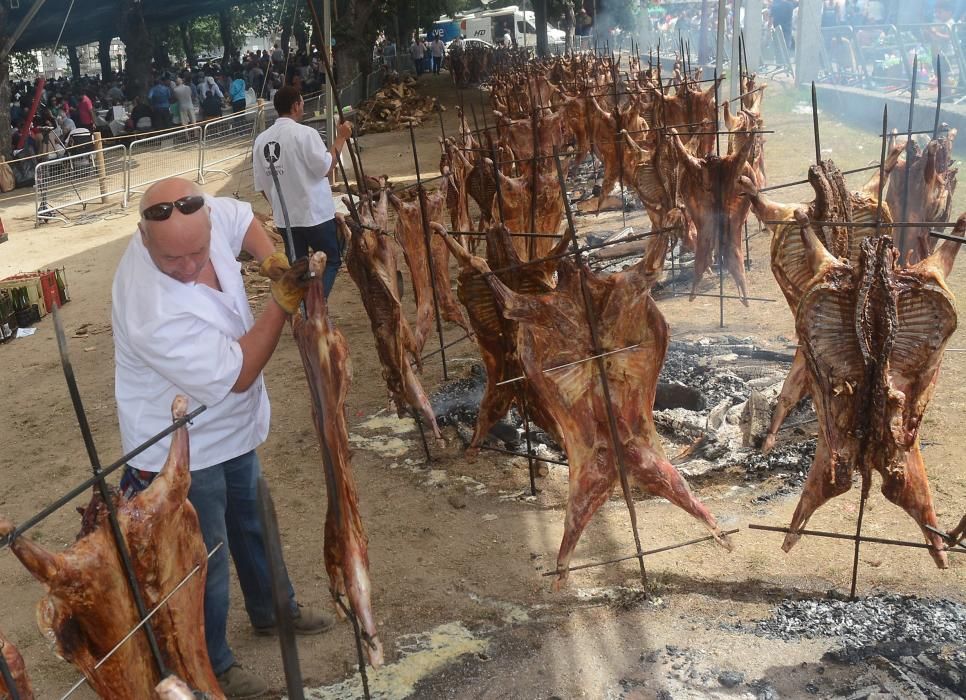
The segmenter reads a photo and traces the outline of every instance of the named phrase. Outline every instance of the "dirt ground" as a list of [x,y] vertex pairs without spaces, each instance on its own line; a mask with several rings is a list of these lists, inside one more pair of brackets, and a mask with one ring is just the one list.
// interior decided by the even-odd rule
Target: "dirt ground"
[[[780,550],[781,535],[746,529],[748,523],[788,525],[798,494],[756,505],[754,498],[767,484],[715,483],[695,488],[725,528],[740,528],[732,554],[708,543],[648,556],[649,587],[643,597],[636,560],[574,572],[566,589],[554,594],[544,573],[553,569],[564,517],[566,470],[554,469],[537,483],[541,491],[534,500],[514,497],[529,486],[525,463],[491,452],[467,463],[455,438],[433,448],[434,462],[426,466],[414,427],[390,413],[369,325],[356,288],[343,270],[330,300],[332,318],[349,340],[354,379],[347,400],[362,516],[369,533],[373,604],[389,666],[369,676],[377,697],[527,698],[800,697],[831,695],[857,671],[822,659],[834,639],[783,641],[756,636],[749,630],[782,600],[849,591],[852,543],[804,537],[789,555]],[[0,246],[0,276],[45,266],[66,266],[72,302],[62,309],[75,371],[102,461],[108,463],[121,453],[114,400],[110,300],[111,276],[136,223],[135,210],[109,206],[107,214],[82,225],[32,227],[32,199],[0,199],[0,214],[11,239]],[[91,473],[60,368],[52,322],[48,317],[33,336],[0,346],[0,513],[18,523]],[[302,603],[330,605],[321,547],[325,502],[321,465],[298,351],[287,331],[265,373],[274,412],[271,435],[259,452],[278,508],[287,564]],[[768,237],[765,233],[751,237],[750,295],[777,300],[744,306],[726,301],[726,328],[718,329],[718,299],[670,299],[659,302],[674,334],[697,338],[728,334],[776,344],[793,337],[793,322],[768,266]],[[966,510],[966,474],[963,467],[966,354],[949,352],[923,428],[924,454],[941,524],[951,528]],[[80,675],[57,658],[37,631],[33,607],[44,591],[8,551],[0,554],[0,627],[22,650],[40,698],[60,697]],[[950,570],[938,571],[923,550],[865,545],[860,549],[859,594],[891,592],[966,601],[966,559],[950,555]],[[764,100],[769,179],[774,183],[802,179],[813,155],[810,117],[798,94],[773,85]],[[344,623],[325,636],[299,639],[302,673],[313,698],[360,697],[351,627]],[[573,563],[625,556],[634,550],[626,507],[617,491],[584,532]],[[642,546],[654,548],[704,535],[698,524],[668,502],[637,496]],[[276,643],[251,634],[235,587],[229,635],[240,662],[265,676],[280,694],[285,687]],[[361,140],[366,171],[404,183],[415,178],[408,133],[366,135]],[[877,124],[864,133],[822,116],[823,146],[842,168],[864,165],[878,158]],[[873,490],[865,515],[865,534],[918,541],[921,536],[912,520]],[[853,533],[858,506],[857,488],[819,509],[809,526]],[[80,519],[65,507],[28,535],[52,550],[71,543]],[[233,175],[204,185],[211,194],[241,196],[265,212],[266,204],[252,193],[250,166],[240,162]],[[416,131],[422,170],[435,175],[440,125],[432,119]],[[447,106],[445,129],[454,130],[458,95],[445,76],[422,80]],[[466,340],[449,351],[451,374],[464,374],[479,352]],[[580,233],[621,228],[621,215],[580,216]],[[427,363],[422,384],[431,389],[443,380],[438,358]],[[811,199],[807,188],[775,192],[781,202]],[[948,282],[956,294],[966,296],[966,275],[956,269]],[[719,680],[721,670],[742,674],[732,687]],[[966,191],[960,187],[953,216],[966,209]],[[966,348],[962,329],[948,346]],[[478,93],[466,91],[463,98],[479,107]],[[463,333],[447,324],[446,337],[453,340]],[[708,278],[703,291],[715,293],[717,281]]]

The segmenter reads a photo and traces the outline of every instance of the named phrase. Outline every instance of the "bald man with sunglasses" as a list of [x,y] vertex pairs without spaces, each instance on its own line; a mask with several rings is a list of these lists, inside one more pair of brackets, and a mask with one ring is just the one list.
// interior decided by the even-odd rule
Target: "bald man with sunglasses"
[[[250,620],[256,634],[274,634],[275,623],[270,578],[256,502],[256,484],[261,468],[255,450],[268,436],[270,409],[262,372],[275,349],[285,323],[303,299],[308,259],[297,261],[271,288],[271,298],[257,319],[251,313],[237,257],[243,249],[261,263],[261,270],[289,266],[253,214],[250,204],[230,198],[208,197],[191,181],[172,177],[154,184],[143,196],[140,206],[141,219],[116,272],[112,289],[112,313],[116,368],[115,390],[123,448],[128,453],[170,424],[170,406],[177,393],[189,396],[191,408],[204,404],[208,409],[193,421],[190,431],[190,464],[192,481],[188,497],[198,513],[203,537],[209,551],[222,540],[227,544],[209,559],[205,599],[205,630],[209,657],[225,695],[234,699],[257,697],[269,689],[262,679],[237,665],[226,637],[229,597],[228,551],[233,559]],[[171,438],[164,439],[131,460],[122,476],[121,490],[128,498],[147,487],[165,462]],[[333,625],[333,617],[299,606],[289,584],[290,610],[297,634],[319,634]]]

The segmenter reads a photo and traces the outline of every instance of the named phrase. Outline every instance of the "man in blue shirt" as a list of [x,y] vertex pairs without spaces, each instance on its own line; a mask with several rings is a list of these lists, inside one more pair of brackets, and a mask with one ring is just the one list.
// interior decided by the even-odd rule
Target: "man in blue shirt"
[[171,92],[164,79],[159,77],[154,85],[148,93],[148,100],[151,106],[152,112],[152,122],[154,130],[170,128],[171,124],[170,102],[172,97]]

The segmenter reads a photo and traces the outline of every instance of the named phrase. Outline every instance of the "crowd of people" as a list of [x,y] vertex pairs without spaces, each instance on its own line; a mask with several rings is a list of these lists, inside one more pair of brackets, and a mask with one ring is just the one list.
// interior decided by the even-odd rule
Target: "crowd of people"
[[[276,42],[274,49],[237,53],[224,68],[216,63],[199,66],[182,65],[155,68],[149,89],[144,95],[128,93],[126,74],[122,72],[105,80],[99,76],[63,77],[46,80],[33,119],[30,114],[39,81],[16,81],[11,84],[10,124],[14,158],[56,159],[90,149],[93,135],[97,131],[106,139],[122,140],[173,127],[219,118],[228,113],[241,113],[259,97],[269,100],[283,85],[290,85],[305,93],[321,90],[325,78],[316,49],[286,53]],[[22,167],[15,171],[19,185],[29,184],[32,173]]]

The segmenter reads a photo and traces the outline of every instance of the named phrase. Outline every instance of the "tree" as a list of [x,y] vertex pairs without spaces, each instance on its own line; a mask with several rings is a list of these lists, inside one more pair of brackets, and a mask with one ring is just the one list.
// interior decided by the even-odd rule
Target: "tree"
[[127,57],[126,70],[127,77],[126,94],[130,97],[141,96],[147,93],[151,77],[151,61],[153,50],[153,41],[145,23],[140,0],[120,0],[119,36],[124,43]]
[[189,66],[194,66],[196,62],[196,54],[191,33],[191,26],[188,22],[184,21],[179,23],[178,30],[180,36],[182,49]]
[[233,27],[231,14],[230,10],[222,9],[218,14],[219,30],[222,42],[223,50],[222,69],[226,71],[228,70],[238,42],[233,34]]
[[[11,101],[10,72],[10,55],[0,54],[0,104],[4,108],[0,108],[0,155],[9,159],[12,155],[10,112],[9,106]],[[8,15],[9,9],[9,3],[0,3],[0,46],[5,45],[8,38],[3,31],[11,26]]]
[[108,31],[100,37],[98,44],[98,57],[101,73],[102,80],[108,81],[113,78],[113,68],[110,53],[110,48],[113,37],[113,31]]
[[80,68],[80,63],[76,46],[71,45],[67,47],[69,65],[73,79],[77,80],[81,77]]

